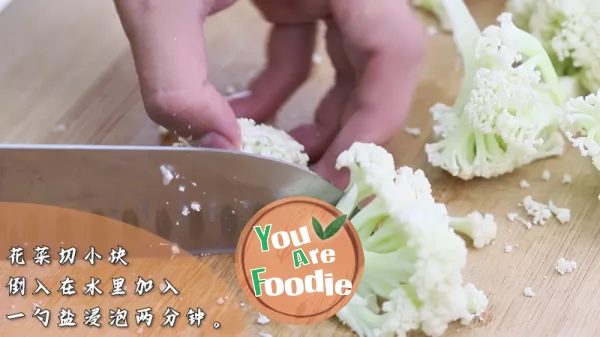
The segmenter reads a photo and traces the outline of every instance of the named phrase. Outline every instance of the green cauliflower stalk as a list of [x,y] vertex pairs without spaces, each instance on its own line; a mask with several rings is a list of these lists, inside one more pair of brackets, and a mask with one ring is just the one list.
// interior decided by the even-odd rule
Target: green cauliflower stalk
[[[450,323],[458,320],[465,324],[482,315],[488,304],[486,296],[472,285],[464,282],[462,273],[467,261],[467,249],[464,240],[455,232],[454,227],[473,241],[474,245],[481,247],[491,242],[496,236],[496,225],[491,215],[482,215],[476,212],[463,218],[455,218],[448,215],[445,205],[436,202],[432,195],[431,185],[422,171],[403,166],[396,171],[392,155],[382,148],[373,144],[355,143],[338,157],[337,168],[348,168],[351,174],[350,182],[343,197],[336,206],[342,213],[350,215],[350,219],[359,234],[364,251],[365,263],[363,276],[351,301],[337,314],[338,318],[362,337],[406,336],[408,332],[419,330],[429,336],[441,336],[447,329]],[[366,206],[359,208],[365,200],[371,200]]]
[[441,0],[453,25],[454,39],[463,62],[464,77],[460,91],[453,105],[436,104],[430,109],[435,122],[434,131],[437,141],[425,147],[429,163],[445,170],[454,176],[467,180],[477,177],[492,178],[511,172],[517,168],[537,160],[563,154],[564,140],[560,132],[560,121],[564,115],[561,106],[567,98],[549,56],[539,41],[532,35],[513,25],[511,13],[504,13],[498,17],[499,25],[489,26],[481,32],[463,0]]
[[441,29],[442,30],[448,32],[452,31],[452,26],[447,13],[443,5],[440,0],[413,0],[413,4],[415,7],[431,13],[437,20]]

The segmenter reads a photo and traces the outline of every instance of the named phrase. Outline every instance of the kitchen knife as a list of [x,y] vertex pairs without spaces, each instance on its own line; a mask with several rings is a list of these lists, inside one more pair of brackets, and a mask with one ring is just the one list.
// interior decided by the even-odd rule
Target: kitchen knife
[[17,202],[49,205],[90,212],[121,221],[146,230],[174,243],[194,255],[229,253],[234,252],[240,232],[250,218],[261,208],[272,201],[289,196],[310,196],[335,204],[341,198],[342,192],[305,168],[276,160],[238,152],[198,148],[153,146],[43,145],[1,144],[0,149],[0,202]]

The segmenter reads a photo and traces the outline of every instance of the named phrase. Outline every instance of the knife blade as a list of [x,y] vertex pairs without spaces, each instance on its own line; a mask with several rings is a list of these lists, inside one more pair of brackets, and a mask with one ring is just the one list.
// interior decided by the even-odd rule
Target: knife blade
[[[56,145],[0,144],[0,202],[17,202],[49,205],[90,212],[124,222],[148,231],[174,243],[194,255],[233,253],[242,228],[256,212],[270,202],[289,196],[310,196],[335,204],[341,198],[342,192],[305,168],[272,159],[239,152],[208,149],[153,146]],[[165,169],[172,173],[173,179],[166,185],[168,174]]]

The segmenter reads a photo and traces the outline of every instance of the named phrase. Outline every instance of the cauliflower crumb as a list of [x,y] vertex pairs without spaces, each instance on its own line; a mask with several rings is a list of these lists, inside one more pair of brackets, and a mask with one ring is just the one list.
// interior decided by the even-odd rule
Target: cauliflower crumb
[[223,297],[219,297],[217,300],[217,304],[221,305],[225,303],[225,299]]
[[192,210],[197,211],[195,212],[200,212],[201,210],[201,206],[199,202],[193,201],[195,202],[192,202],[190,206]]
[[542,180],[546,181],[550,181],[549,180],[551,176],[550,172],[548,170],[544,170],[542,173]]
[[227,100],[232,100],[246,98],[251,96],[252,94],[252,92],[248,90],[245,90],[243,91],[232,93],[227,96],[226,97]]
[[315,64],[321,64],[322,62],[322,56],[320,54],[316,53],[315,52],[312,56],[312,62]]
[[270,319],[266,316],[260,313],[258,313],[257,323],[264,325],[269,323],[270,321]]
[[430,25],[426,27],[426,32],[428,36],[433,36],[437,34],[438,32],[438,28],[436,26]]
[[239,306],[240,304],[240,308],[241,306],[242,308],[246,306],[247,305],[243,302],[240,302]]
[[173,168],[169,165],[161,165],[160,168],[163,178],[163,185],[169,185],[172,180],[174,179]]
[[406,127],[405,130],[406,133],[412,136],[419,136],[421,134],[421,130],[420,128],[416,128]]
[[259,337],[272,337],[272,335],[268,333],[260,332],[259,333]]
[[464,217],[457,218],[453,217],[450,218],[450,227],[454,229],[457,232],[468,236],[472,239],[474,247],[479,249],[491,243],[497,234],[497,225],[493,215],[489,214],[485,214],[475,211]]
[[551,200],[548,205],[549,209],[556,218],[561,224],[563,224],[570,221],[571,214],[570,213],[570,209],[557,207]]
[[546,221],[552,216],[552,212],[550,210],[547,205],[534,201],[531,196],[526,196],[520,205],[524,208],[528,215],[532,216],[532,220],[533,224],[541,225],[545,225]]
[[577,263],[576,262],[572,260],[568,260],[563,257],[562,257],[557,260],[557,265],[556,263],[555,269],[560,275],[564,275],[564,274],[573,272],[577,267]]
[[513,251],[513,246],[508,244],[505,244],[504,247],[504,251],[505,253],[509,253]]
[[529,182],[526,180],[524,179],[519,182],[520,187],[526,189],[524,188],[529,188],[530,186]]
[[572,183],[572,179],[571,175],[567,174],[564,174],[562,180],[562,184],[568,184]]
[[181,214],[184,216],[188,216],[190,213],[189,207],[186,205],[185,204],[182,208]]
[[514,212],[509,212],[511,213],[507,213],[507,219],[512,222],[516,221],[518,217],[518,214]]
[[180,185],[178,188],[178,189],[180,192],[184,192],[185,190],[185,186],[184,185]]
[[526,287],[525,289],[524,287],[523,294],[526,298],[527,297],[531,298],[536,296],[536,295],[532,289],[531,287]]
[[172,252],[171,259],[173,259],[176,255],[180,254],[180,249],[177,245],[173,244],[171,247],[171,254]]

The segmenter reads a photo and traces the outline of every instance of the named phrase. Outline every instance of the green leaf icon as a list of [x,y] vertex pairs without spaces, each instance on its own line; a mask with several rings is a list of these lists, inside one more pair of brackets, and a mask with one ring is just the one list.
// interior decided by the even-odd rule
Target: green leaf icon
[[312,225],[315,232],[318,237],[322,240],[324,240],[324,234],[323,229],[321,225],[318,220],[314,217],[312,217]]
[[343,226],[346,220],[347,216],[347,215],[344,214],[332,221],[325,229],[324,234],[322,240],[325,240],[334,236]]

